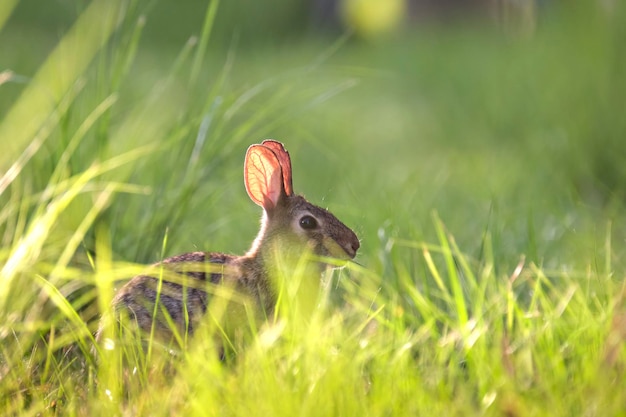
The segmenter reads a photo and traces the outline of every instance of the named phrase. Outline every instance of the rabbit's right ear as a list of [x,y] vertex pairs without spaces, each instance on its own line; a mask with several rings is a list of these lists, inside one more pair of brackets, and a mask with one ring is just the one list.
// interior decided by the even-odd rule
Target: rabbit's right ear
[[269,147],[275,154],[279,161],[281,168],[283,179],[283,183],[285,192],[287,196],[291,196],[293,193],[292,176],[292,172],[290,156],[288,152],[285,148],[283,144],[279,142],[272,139],[265,139],[261,144],[262,146]]
[[267,211],[273,209],[277,204],[282,195],[286,195],[284,187],[282,170],[280,162],[273,150],[268,147],[261,145],[253,145],[248,148],[244,164],[244,179],[246,191],[251,199],[258,205],[262,207]]

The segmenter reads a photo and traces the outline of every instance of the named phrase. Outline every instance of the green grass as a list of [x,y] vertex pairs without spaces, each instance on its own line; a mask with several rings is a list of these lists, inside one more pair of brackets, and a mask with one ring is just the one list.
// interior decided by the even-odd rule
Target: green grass
[[[141,36],[151,19],[143,2],[93,1],[46,52],[47,37],[23,38],[9,17],[0,35],[1,67],[0,84],[0,175],[0,409],[4,415],[408,415],[598,416],[623,415],[626,408],[626,324],[624,198],[626,182],[623,110],[626,106],[623,7],[611,12],[578,2],[579,10],[545,10],[536,33],[524,39],[479,26],[429,27],[384,43],[364,44],[352,39],[299,39],[277,46],[223,46],[210,40],[216,3],[210,3],[197,41],[182,45],[152,44]],[[241,172],[246,147],[268,136],[284,141],[292,156],[296,190],[331,210],[363,239],[357,262],[328,277],[318,308],[306,322],[287,313],[278,324],[264,325],[224,363],[218,361],[210,327],[175,354],[143,349],[139,341],[101,347],[98,362],[93,355],[93,335],[100,315],[107,312],[114,290],[148,264],[170,255],[195,250],[243,253],[255,235],[260,212],[245,196]],[[11,5],[0,6],[0,25]]]

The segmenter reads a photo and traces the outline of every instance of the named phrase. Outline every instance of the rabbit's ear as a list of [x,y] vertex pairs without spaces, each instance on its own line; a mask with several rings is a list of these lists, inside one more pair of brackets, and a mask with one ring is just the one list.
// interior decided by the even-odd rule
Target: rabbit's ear
[[271,148],[261,145],[251,145],[247,151],[244,166],[244,177],[245,187],[250,198],[258,205],[262,207],[267,211],[273,209],[277,204],[281,196],[285,194],[282,171],[279,159]]
[[263,141],[261,145],[270,148],[275,154],[279,161],[281,167],[282,173],[284,190],[287,196],[293,195],[292,174],[292,170],[291,165],[290,156],[287,150],[285,149],[283,144],[277,141],[270,139],[268,139]]

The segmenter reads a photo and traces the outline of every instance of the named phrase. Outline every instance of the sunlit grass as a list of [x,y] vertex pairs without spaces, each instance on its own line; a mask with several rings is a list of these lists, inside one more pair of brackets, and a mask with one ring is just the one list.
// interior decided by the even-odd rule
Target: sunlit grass
[[[506,45],[471,31],[419,40],[422,61],[416,67],[394,48],[350,44],[343,38],[331,47],[307,46],[313,59],[286,69],[278,51],[259,64],[233,50],[216,66],[209,41],[218,2],[209,3],[200,37],[189,41],[148,90],[138,93],[141,76],[134,72],[145,18],[139,12],[142,4],[94,2],[88,7],[3,117],[0,187],[0,409],[6,415],[66,414],[71,415],[508,415],[620,415],[626,405],[625,385],[626,295],[624,284],[623,176],[593,165],[605,160],[591,132],[600,113],[610,157],[622,150],[619,97],[610,93],[604,103],[601,88],[622,73],[605,60],[614,44],[592,54],[597,59],[586,68],[608,78],[584,78],[580,67],[570,75],[549,65],[531,66],[537,56],[556,54],[555,61],[579,62],[573,51],[561,45],[549,26],[533,40]],[[292,152],[296,190],[307,192],[357,231],[363,242],[357,261],[326,276],[311,310],[302,317],[291,294],[302,277],[294,276],[276,320],[244,323],[248,337],[229,339],[229,354],[220,361],[222,298],[216,296],[205,328],[189,340],[181,333],[173,346],[163,347],[158,340],[116,339],[118,326],[110,322],[98,346],[93,339],[100,315],[111,316],[110,302],[119,284],[165,256],[189,250],[242,251],[253,238],[259,215],[245,199],[241,178],[242,150],[265,137],[278,135]],[[609,22],[586,35],[588,44],[599,45],[619,33]],[[0,68],[0,90],[25,77]],[[66,62],[64,47],[78,38],[82,47]],[[604,107],[585,106],[573,99],[589,96]],[[255,78],[273,64],[281,67],[272,77]],[[99,6],[122,20],[100,20]],[[501,63],[503,56],[515,60],[515,66]]]

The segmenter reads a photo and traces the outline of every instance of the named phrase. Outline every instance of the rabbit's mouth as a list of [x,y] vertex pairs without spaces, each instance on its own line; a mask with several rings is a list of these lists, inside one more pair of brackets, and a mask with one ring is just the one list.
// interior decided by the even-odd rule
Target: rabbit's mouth
[[325,237],[322,243],[324,250],[325,254],[330,257],[336,258],[342,260],[349,260],[354,258],[359,247],[358,245],[351,242],[341,245],[336,241],[329,237]]
[[350,259],[354,259],[358,250],[360,246],[360,241],[359,243],[358,239],[354,239],[354,241],[350,242],[346,242],[343,247],[344,251],[348,255]]

